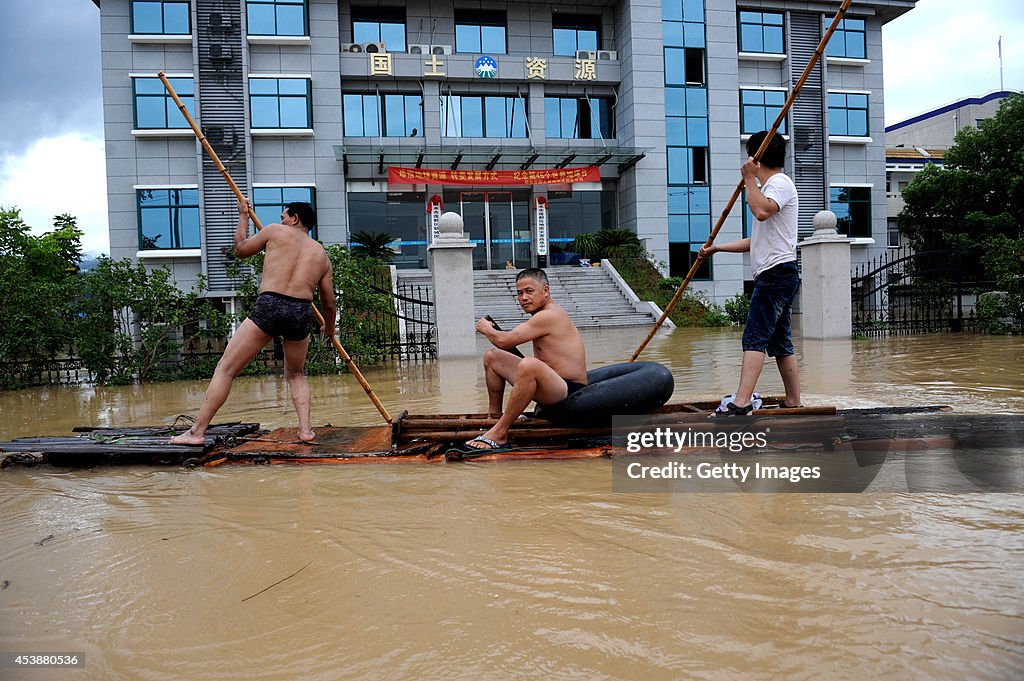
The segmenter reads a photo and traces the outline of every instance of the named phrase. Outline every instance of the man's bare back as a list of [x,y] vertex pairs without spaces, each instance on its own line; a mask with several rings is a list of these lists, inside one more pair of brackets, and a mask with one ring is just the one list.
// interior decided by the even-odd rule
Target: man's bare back
[[314,290],[329,268],[329,260],[323,246],[314,240],[304,231],[298,227],[279,224],[273,224],[265,227],[261,234],[266,234],[265,257],[260,292],[271,291],[294,297],[312,301]]

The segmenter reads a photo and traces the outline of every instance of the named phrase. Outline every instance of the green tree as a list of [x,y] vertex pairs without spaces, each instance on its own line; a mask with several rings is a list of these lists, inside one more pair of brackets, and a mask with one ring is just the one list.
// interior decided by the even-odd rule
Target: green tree
[[977,127],[967,126],[957,134],[954,144],[946,154],[944,167],[927,166],[902,193],[906,204],[899,217],[900,228],[918,251],[958,246],[966,252],[975,254],[972,264],[976,270],[982,269],[978,252],[996,244],[989,244],[990,238],[1001,236],[1019,240],[1024,224],[1024,95],[1012,95],[1004,101],[995,117],[980,122]]
[[[0,361],[17,362],[27,366],[29,373],[38,372],[44,362],[67,351],[73,340],[69,330],[75,315],[75,305],[79,295],[78,267],[81,259],[81,235],[74,218],[67,215],[57,216],[54,221],[54,229],[39,236],[32,235],[17,208],[0,209]],[[0,387],[13,387],[20,384],[12,373],[0,375]]]

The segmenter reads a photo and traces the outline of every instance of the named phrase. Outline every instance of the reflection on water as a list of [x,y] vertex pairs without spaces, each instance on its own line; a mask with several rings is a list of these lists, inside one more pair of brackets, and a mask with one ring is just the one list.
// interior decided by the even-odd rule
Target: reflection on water
[[[177,679],[502,678],[861,678],[1014,678],[1024,666],[1024,501],[1013,495],[624,494],[611,492],[611,462],[598,460],[416,466],[235,467],[205,471],[139,468],[86,470],[5,469],[0,482],[0,651],[86,652],[85,671],[2,670],[1,678]],[[871,341],[798,343],[805,397],[809,405],[950,404],[962,413],[1023,412],[1022,339],[939,335]],[[0,438],[68,432],[76,425],[142,425],[168,423],[179,413],[195,414],[206,384],[192,382],[113,388],[56,388],[0,393]],[[482,410],[487,401],[477,359],[365,370],[366,377],[389,410],[422,413]],[[677,398],[714,398],[735,389],[740,357],[737,331],[682,329],[658,335],[642,356],[673,368]],[[293,425],[294,413],[282,378],[241,378],[217,420],[257,421],[268,427]],[[312,378],[315,423],[376,424],[381,418],[352,377]],[[624,361],[642,339],[646,328],[586,334],[591,366]],[[777,394],[782,383],[770,364],[758,389]]]

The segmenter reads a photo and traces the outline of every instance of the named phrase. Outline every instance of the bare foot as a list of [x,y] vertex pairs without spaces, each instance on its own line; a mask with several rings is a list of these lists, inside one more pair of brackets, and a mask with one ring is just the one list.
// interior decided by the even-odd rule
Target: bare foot
[[298,432],[298,436],[301,441],[308,444],[316,444],[315,439],[316,436],[314,431],[310,429],[310,430],[304,432],[300,430]]
[[205,439],[204,435],[198,435],[193,433],[191,429],[169,439],[169,443],[175,445],[200,446],[205,445]]

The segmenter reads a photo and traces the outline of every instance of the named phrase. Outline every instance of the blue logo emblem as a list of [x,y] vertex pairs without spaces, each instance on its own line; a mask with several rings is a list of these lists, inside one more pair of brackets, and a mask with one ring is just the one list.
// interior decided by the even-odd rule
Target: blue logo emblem
[[497,72],[497,63],[491,56],[482,56],[475,61],[475,70],[477,75],[482,78],[493,78]]

